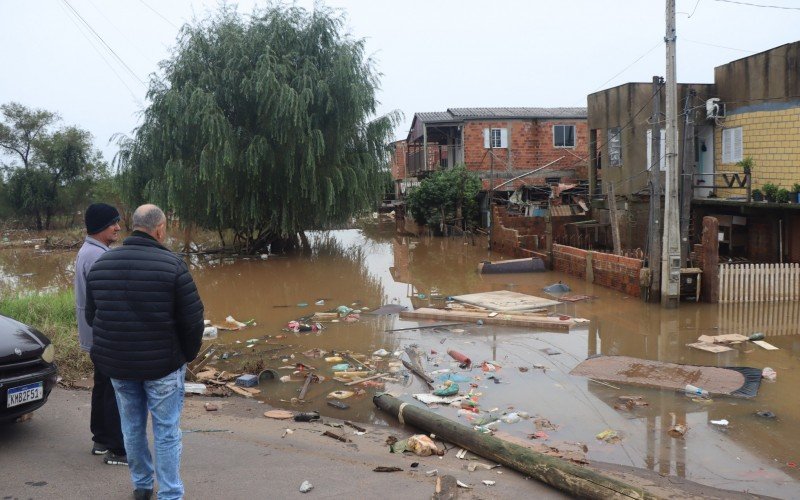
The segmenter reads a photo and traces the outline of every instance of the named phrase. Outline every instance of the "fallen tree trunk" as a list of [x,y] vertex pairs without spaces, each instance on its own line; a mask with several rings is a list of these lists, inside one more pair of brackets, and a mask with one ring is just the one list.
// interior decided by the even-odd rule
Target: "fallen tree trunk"
[[405,403],[389,394],[380,394],[373,398],[374,404],[382,410],[398,418],[401,422],[434,434],[441,439],[455,444],[485,458],[490,459],[524,474],[577,498],[601,499],[616,498],[651,499],[656,497],[648,492],[555,457],[547,456],[524,447],[486,434],[479,433],[470,428],[412,404]]

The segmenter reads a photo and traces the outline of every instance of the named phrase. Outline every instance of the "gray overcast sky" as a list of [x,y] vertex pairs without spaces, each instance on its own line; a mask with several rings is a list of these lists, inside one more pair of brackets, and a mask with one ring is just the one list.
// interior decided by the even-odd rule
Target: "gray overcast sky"
[[[382,76],[379,113],[397,109],[405,113],[405,121],[397,130],[398,138],[404,137],[415,112],[444,110],[450,107],[505,106],[586,106],[586,94],[630,81],[649,81],[653,75],[664,75],[664,0],[476,0],[442,1],[327,0],[326,5],[346,9],[351,34],[367,40],[367,51],[377,59]],[[117,148],[107,142],[115,132],[129,133],[137,124],[145,99],[144,83],[173,46],[179,26],[218,8],[216,0],[0,0],[0,45],[3,49],[0,103],[12,101],[59,112],[67,124],[75,124],[93,132],[96,144],[110,161]],[[720,0],[677,0],[678,52],[678,81],[683,82],[712,82],[714,66],[800,39],[800,10],[761,8]],[[123,67],[76,17],[70,6],[76,10],[130,69]],[[751,3],[800,8],[800,0],[747,0]],[[239,1],[239,12],[249,13],[264,1]],[[296,4],[312,9],[313,0],[301,0]]]

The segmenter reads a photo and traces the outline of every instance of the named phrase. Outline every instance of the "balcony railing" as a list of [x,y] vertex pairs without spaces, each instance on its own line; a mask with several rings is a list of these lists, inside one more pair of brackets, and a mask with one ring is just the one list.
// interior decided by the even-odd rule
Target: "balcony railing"
[[422,173],[447,168],[451,168],[457,164],[464,162],[463,146],[447,145],[429,144],[426,152],[424,147],[420,145],[409,145],[407,153],[407,175],[414,178]]

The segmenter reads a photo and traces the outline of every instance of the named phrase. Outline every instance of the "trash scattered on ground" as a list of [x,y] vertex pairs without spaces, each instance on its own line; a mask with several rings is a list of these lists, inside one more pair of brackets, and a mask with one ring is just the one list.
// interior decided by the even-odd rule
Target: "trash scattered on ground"
[[355,392],[342,390],[338,390],[332,392],[327,395],[328,398],[332,398],[341,400],[342,399],[346,399],[353,396]]
[[549,347],[545,348],[543,348],[538,350],[548,355],[557,355],[562,353],[556,349]]
[[551,294],[562,294],[570,292],[571,290],[569,286],[559,281],[558,283],[552,284],[543,288],[544,291]]
[[634,408],[647,406],[650,404],[641,396],[619,396],[618,398],[619,402],[614,405],[614,408],[620,410],[625,410],[630,411],[634,409]]
[[203,341],[204,340],[210,340],[217,339],[218,337],[218,328],[214,326],[206,326],[204,329],[202,336]]
[[499,464],[493,465],[486,464],[480,462],[472,461],[467,465],[467,469],[469,472],[473,472],[478,469],[487,470],[491,470],[500,466]]
[[444,397],[448,397],[456,395],[459,393],[459,386],[455,383],[450,380],[446,380],[443,385],[443,387],[433,392],[434,396]]
[[186,382],[184,385],[184,392],[192,394],[204,394],[207,388],[206,384],[200,383],[196,383]]
[[237,386],[244,387],[255,387],[258,383],[258,376],[251,374],[245,374],[238,377],[235,382]]
[[403,469],[398,467],[388,466],[378,466],[373,469],[373,472],[398,472],[403,471]]
[[537,430],[549,429],[550,430],[557,430],[558,426],[554,424],[547,419],[542,417],[536,417],[534,420],[534,424]]
[[753,343],[767,350],[779,350],[779,348],[765,341],[761,340],[754,340]]
[[462,488],[467,489],[472,489],[473,487],[473,486],[466,484],[459,480],[457,480],[457,485]]
[[433,477],[438,475],[438,469],[434,469],[432,470],[426,471],[425,474],[428,477]]
[[454,359],[459,362],[461,368],[469,368],[471,365],[471,359],[467,356],[453,349],[449,349],[446,353]]
[[775,381],[777,377],[777,374],[774,369],[773,369],[769,367],[765,367],[762,371],[762,378],[766,379],[770,381]]
[[314,410],[310,412],[304,412],[298,413],[293,416],[294,421],[299,422],[307,422],[316,421],[320,419],[320,414]]
[[375,356],[384,357],[389,355],[390,354],[389,351],[388,351],[384,349],[380,349],[372,353]]
[[217,405],[213,403],[207,402],[203,404],[206,411],[218,411],[219,408],[218,405]]
[[565,295],[558,297],[558,300],[562,301],[575,302],[585,300],[593,299],[593,296],[587,295],[576,294],[574,295]]
[[444,450],[439,450],[437,446],[430,437],[420,434],[418,435],[414,435],[408,438],[406,448],[407,450],[412,452],[419,456],[428,456],[435,455],[439,456],[444,454]]
[[293,418],[294,414],[291,411],[275,409],[277,410],[271,410],[264,412],[264,416],[268,418],[276,419],[281,420],[285,420]]
[[222,324],[218,324],[214,325],[218,330],[226,330],[231,331],[240,330],[246,327],[251,326],[256,326],[256,323],[253,318],[245,322],[238,321],[229,315]]
[[347,443],[351,442],[351,440],[347,438],[343,435],[338,435],[330,431],[324,431],[322,434],[323,436],[330,437],[339,441]]
[[710,343],[704,343],[698,342],[696,343],[685,344],[689,347],[713,353],[720,353],[729,351],[734,350],[730,347],[718,344]]
[[672,426],[668,429],[669,435],[675,438],[681,437],[685,435],[685,434],[688,429],[685,424],[676,424]]
[[327,404],[332,407],[343,410],[349,409],[351,407],[350,406],[337,400],[330,400],[332,401],[327,401]]
[[[354,429],[359,432],[363,433],[367,433],[367,429],[351,422],[349,421],[344,421],[344,425],[346,425]],[[412,466],[413,468],[413,463]]]
[[289,428],[286,428],[283,433],[281,437],[282,439],[286,437],[288,435],[290,435],[294,433],[294,430]]
[[721,419],[719,420],[712,420],[709,422],[713,425],[722,426],[724,427],[729,425],[729,421],[726,419]]
[[777,415],[771,411],[757,411],[755,414],[760,417],[769,419],[773,419],[777,418]]
[[684,389],[686,395],[694,396],[698,396],[702,398],[708,398],[710,393],[706,390],[696,386],[689,384],[687,384]]
[[462,396],[444,397],[424,393],[422,394],[413,394],[414,398],[426,404],[445,404],[450,405],[456,402],[462,401],[466,397]]
[[610,429],[608,429],[603,431],[596,435],[596,439],[603,441],[610,444],[614,444],[620,442],[622,438],[621,437],[618,432]]
[[315,487],[308,481],[303,481],[303,482],[298,490],[302,493],[306,493],[312,490]]
[[529,440],[530,439],[541,439],[545,440],[549,439],[549,435],[546,432],[542,431],[537,431],[533,433],[528,435]]
[[482,480],[482,483],[487,486],[492,486],[496,484],[496,481],[490,480]]

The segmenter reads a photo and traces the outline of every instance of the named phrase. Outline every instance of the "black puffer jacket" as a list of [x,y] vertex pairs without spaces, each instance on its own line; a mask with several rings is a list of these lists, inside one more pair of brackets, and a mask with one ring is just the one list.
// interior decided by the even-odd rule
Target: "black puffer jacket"
[[112,378],[131,380],[153,380],[165,376],[196,356],[201,345],[203,329],[203,306],[194,282],[184,261],[161,245],[148,234],[134,230],[132,235],[125,239],[122,246],[106,252],[93,265],[87,277],[87,297],[86,320],[93,328],[94,343],[90,353],[95,366],[104,374]]

